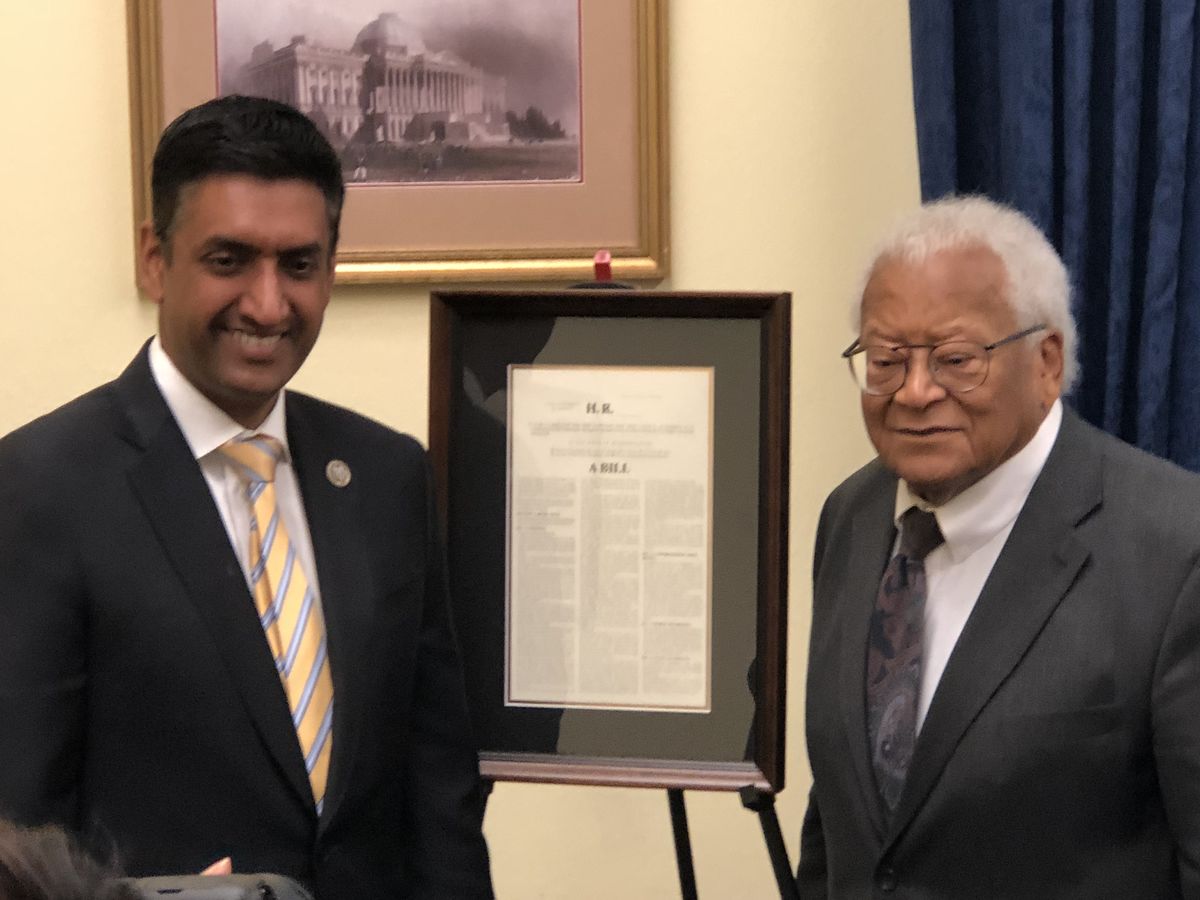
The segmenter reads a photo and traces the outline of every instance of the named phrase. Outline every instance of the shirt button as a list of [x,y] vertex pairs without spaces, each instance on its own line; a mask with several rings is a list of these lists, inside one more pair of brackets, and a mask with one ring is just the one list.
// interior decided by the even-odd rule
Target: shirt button
[[894,869],[889,866],[880,870],[878,877],[877,883],[880,890],[886,893],[891,893],[898,887],[898,880]]

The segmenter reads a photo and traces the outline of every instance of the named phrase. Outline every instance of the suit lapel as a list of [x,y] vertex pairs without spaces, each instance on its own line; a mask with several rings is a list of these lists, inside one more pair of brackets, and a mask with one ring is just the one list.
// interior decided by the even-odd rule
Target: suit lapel
[[890,837],[894,840],[907,826],[936,783],[967,729],[1020,661],[1074,581],[1090,552],[1074,535],[1075,526],[1101,503],[1101,459],[1088,451],[1084,427],[1068,412],[1064,417],[1060,435],[1023,508],[950,657],[934,695],[915,748],[907,782],[891,824]]
[[839,683],[841,692],[839,700],[849,741],[850,758],[861,790],[863,802],[877,835],[882,839],[885,824],[868,750],[865,691],[867,641],[871,617],[882,574],[890,556],[896,533],[893,523],[895,500],[895,478],[888,478],[887,485],[871,492],[867,504],[855,515],[851,529],[852,560],[844,582],[839,588],[842,593],[836,607],[843,611],[844,621]]
[[125,437],[144,452],[128,474],[132,488],[200,617],[204,621],[255,726],[287,782],[306,802],[311,803],[311,792],[280,679],[274,665],[240,567],[203,476],[185,440],[154,383],[145,349],[118,380],[116,389],[126,411],[129,428]]
[[350,482],[342,487],[335,486],[326,474],[327,463],[336,458],[346,459],[353,448],[340,450],[329,439],[331,429],[321,429],[315,420],[311,401],[301,395],[289,394],[287,405],[289,446],[304,505],[312,540],[325,621],[334,691],[333,744],[328,788],[321,820],[327,824],[344,798],[359,739],[364,689],[360,681],[367,673],[354,661],[364,659],[371,637],[372,605],[377,589],[372,585],[370,560],[371,534],[363,529],[357,496],[367,485],[352,469]]

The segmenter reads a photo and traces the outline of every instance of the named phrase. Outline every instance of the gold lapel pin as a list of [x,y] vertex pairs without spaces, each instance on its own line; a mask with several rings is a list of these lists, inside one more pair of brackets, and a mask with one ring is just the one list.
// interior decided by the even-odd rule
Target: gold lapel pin
[[343,488],[347,486],[351,480],[351,472],[349,466],[343,461],[339,459],[333,459],[328,462],[325,472],[330,483],[336,487]]

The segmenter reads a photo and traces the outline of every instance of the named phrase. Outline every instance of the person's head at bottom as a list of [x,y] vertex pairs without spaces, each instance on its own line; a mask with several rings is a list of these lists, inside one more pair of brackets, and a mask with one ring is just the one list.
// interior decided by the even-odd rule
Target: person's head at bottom
[[0,820],[0,900],[139,900],[140,894],[132,887],[117,880],[117,872],[88,855],[63,829],[51,826],[25,828]]

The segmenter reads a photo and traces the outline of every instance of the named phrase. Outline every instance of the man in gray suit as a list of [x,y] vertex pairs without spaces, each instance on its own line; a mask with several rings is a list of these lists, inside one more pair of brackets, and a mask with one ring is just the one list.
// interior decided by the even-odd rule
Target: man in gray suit
[[1200,479],[1095,430],[1062,406],[1076,372],[1066,270],[1044,237],[1023,215],[980,198],[957,198],[923,206],[886,238],[867,274],[860,307],[860,336],[846,352],[861,389],[863,417],[878,457],[838,487],[825,504],[817,533],[806,737],[814,784],[802,832],[799,886],[804,897],[1200,897]]

